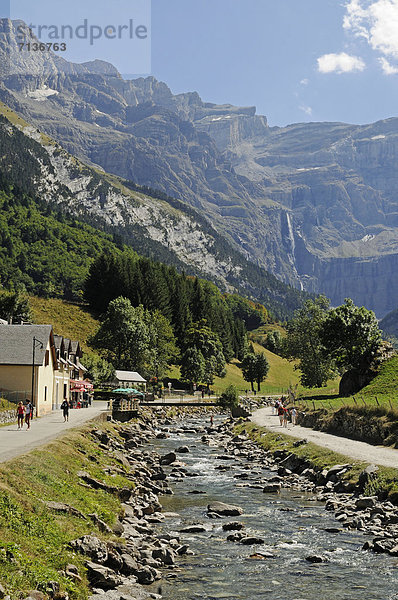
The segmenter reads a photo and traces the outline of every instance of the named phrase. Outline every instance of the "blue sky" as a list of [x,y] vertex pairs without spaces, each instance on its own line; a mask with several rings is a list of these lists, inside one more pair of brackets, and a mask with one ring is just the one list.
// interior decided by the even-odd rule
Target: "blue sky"
[[[69,0],[67,4],[47,0],[12,0],[12,15],[50,22],[58,20],[77,23],[87,16],[90,22],[120,24],[134,16],[137,23],[148,23],[149,38],[126,47],[126,40],[114,42],[103,38],[90,47],[77,40],[69,45],[67,58],[81,62],[94,58],[112,61],[122,73],[141,73],[146,70],[169,85],[173,92],[198,91],[205,101],[243,105],[256,105],[258,113],[266,115],[271,126],[303,121],[338,121],[365,123],[398,115],[398,0],[151,0],[116,0],[112,2],[101,0]],[[152,20],[147,10],[152,3]]]
[[256,105],[258,113],[266,115],[271,126],[303,121],[338,121],[364,123],[398,115],[398,74],[394,72],[398,65],[398,0],[200,0],[152,0],[152,71],[155,76],[167,82],[174,92],[197,90],[206,101],[244,105]]

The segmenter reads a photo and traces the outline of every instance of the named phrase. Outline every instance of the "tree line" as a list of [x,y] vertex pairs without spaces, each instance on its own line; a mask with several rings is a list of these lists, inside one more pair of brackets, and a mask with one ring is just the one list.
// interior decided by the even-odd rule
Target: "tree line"
[[[235,297],[222,294],[216,286],[208,281],[178,273],[175,268],[136,255],[129,250],[117,253],[103,253],[92,263],[85,285],[85,298],[92,309],[98,313],[103,314],[111,301],[120,296],[127,298],[135,308],[140,305],[151,311],[157,310],[170,321],[180,351],[185,351],[187,333],[193,324],[205,320],[208,328],[219,337],[225,359],[229,362],[233,357],[242,358],[245,353],[247,338],[245,321],[248,317],[241,311]],[[265,313],[261,313],[247,301],[247,314],[258,315],[259,321],[265,318]]]

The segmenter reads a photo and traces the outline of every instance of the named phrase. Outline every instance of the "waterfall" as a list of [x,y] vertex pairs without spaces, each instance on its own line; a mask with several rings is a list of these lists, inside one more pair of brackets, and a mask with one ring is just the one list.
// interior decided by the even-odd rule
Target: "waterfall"
[[291,219],[290,215],[287,211],[286,216],[288,231],[288,237],[290,241],[292,257],[294,258],[295,250],[295,242]]

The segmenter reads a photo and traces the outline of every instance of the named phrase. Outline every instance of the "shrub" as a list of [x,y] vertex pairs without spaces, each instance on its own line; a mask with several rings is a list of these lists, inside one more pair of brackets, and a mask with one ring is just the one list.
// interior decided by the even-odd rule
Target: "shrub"
[[239,405],[239,398],[237,388],[233,385],[229,385],[221,395],[217,403],[223,408],[228,408],[230,409]]

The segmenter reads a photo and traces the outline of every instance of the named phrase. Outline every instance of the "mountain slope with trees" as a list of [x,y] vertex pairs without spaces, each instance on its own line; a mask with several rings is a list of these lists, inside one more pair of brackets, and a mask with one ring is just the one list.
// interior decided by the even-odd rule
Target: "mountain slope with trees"
[[[277,317],[286,318],[305,298],[304,294],[282,283],[258,266],[248,261],[238,252],[201,216],[193,209],[160,193],[138,191],[137,186],[100,172],[83,164],[63,150],[60,146],[19,119],[13,111],[2,105],[3,117],[0,117],[0,188],[7,196],[3,201],[4,220],[8,211],[13,212],[15,204],[28,203],[28,218],[33,205],[45,217],[51,215],[59,221],[65,220],[71,226],[75,223],[76,234],[63,232],[66,244],[74,248],[74,237],[80,245],[79,232],[89,225],[108,234],[116,246],[121,247],[125,243],[142,254],[172,265],[185,272],[212,280],[225,291],[237,291],[265,304]],[[29,236],[20,230],[20,215],[12,220],[2,242],[6,250],[11,238],[20,238]],[[43,246],[43,253],[47,252],[45,227],[33,225],[32,242]],[[68,297],[75,297],[75,286],[68,284]],[[16,269],[13,257],[8,270]],[[59,246],[57,255],[66,257]],[[16,253],[21,256],[21,263],[24,267],[23,252]],[[36,294],[42,291],[31,287]],[[98,255],[98,247],[91,256]],[[83,262],[77,257],[77,264]],[[70,268],[65,263],[64,270]]]

